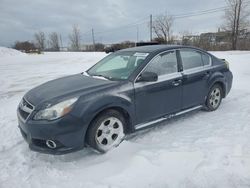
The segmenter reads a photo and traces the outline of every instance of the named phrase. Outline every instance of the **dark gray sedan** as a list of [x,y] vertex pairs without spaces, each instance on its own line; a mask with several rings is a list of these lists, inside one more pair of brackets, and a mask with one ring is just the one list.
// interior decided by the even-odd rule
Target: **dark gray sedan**
[[99,152],[106,152],[114,147],[119,145],[126,135],[140,129],[147,127],[175,116],[181,115],[195,110],[204,109],[208,111],[214,111],[220,106],[222,99],[226,97],[230,90],[232,85],[232,74],[226,61],[217,58],[207,52],[197,48],[182,46],[154,45],[150,46],[137,47],[118,51],[107,56],[87,71],[83,73],[69,76],[50,81],[39,86],[26,93],[19,105],[17,110],[18,116],[19,127],[23,136],[32,150],[48,153],[59,154],[70,152],[81,149],[87,144]]

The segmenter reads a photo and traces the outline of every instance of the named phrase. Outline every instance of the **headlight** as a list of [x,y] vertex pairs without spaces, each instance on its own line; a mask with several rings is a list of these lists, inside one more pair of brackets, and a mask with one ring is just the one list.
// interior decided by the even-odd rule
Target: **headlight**
[[61,117],[70,112],[72,108],[74,103],[76,102],[78,98],[71,98],[71,99],[60,102],[52,106],[50,106],[44,109],[37,112],[34,117],[34,120],[53,120]]

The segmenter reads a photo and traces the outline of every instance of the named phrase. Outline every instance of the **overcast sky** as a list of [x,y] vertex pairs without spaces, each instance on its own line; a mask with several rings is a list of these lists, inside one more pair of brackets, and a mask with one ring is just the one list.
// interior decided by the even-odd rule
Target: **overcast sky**
[[[165,13],[176,15],[216,8],[226,6],[225,0],[211,0],[207,1],[197,0],[0,0],[0,46],[11,46],[15,41],[32,40],[35,32],[42,31],[46,34],[54,31],[62,35],[63,45],[67,47],[68,41],[68,36],[71,31],[73,24],[77,24],[81,30],[82,36],[82,43],[91,43],[91,28],[94,28],[95,34],[95,38],[97,42],[110,43],[118,42],[126,40],[149,40],[149,31],[148,22],[150,13],[154,16]],[[219,12],[180,19],[175,19],[173,29],[174,33],[178,34],[187,31],[191,32],[195,34],[202,32],[215,31],[220,27],[223,21],[223,11]],[[137,27],[134,23],[138,23]]]

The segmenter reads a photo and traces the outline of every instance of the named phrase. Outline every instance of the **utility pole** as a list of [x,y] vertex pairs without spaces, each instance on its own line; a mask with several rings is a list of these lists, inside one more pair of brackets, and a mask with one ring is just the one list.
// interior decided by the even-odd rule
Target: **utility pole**
[[152,23],[152,14],[150,14],[150,41],[152,41],[152,26],[153,28]]
[[139,42],[139,29],[138,24],[136,28],[137,30],[137,42]]
[[60,37],[60,44],[61,46],[60,51],[63,50],[63,46],[61,34],[60,33],[59,39]]
[[92,36],[93,44],[94,52],[96,50],[95,47],[95,42],[94,33],[94,29],[92,27]]

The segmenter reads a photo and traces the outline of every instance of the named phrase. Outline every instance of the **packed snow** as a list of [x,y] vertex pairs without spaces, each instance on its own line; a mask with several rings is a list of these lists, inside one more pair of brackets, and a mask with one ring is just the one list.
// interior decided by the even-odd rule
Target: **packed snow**
[[0,45],[0,58],[2,58],[8,56],[15,56],[26,55],[26,54],[14,49],[10,48],[2,47]]
[[217,111],[213,112],[198,111],[160,124],[152,128],[133,134],[118,147],[106,154],[100,155],[89,149],[85,149],[74,153],[58,156],[43,154],[30,151],[26,143],[19,132],[17,125],[16,108],[24,93],[33,87],[51,79],[84,71],[106,55],[105,53],[73,53],[69,52],[53,53],[47,53],[39,55],[30,55],[0,56],[0,180],[0,188],[7,188],[23,187],[28,188],[56,187],[65,188],[73,187],[94,188],[127,188],[131,187],[142,188],[152,187],[157,188],[179,187],[196,188],[217,188],[250,187],[250,83],[250,52],[235,51],[237,52],[211,52],[219,57],[227,59],[230,63],[230,68],[234,75],[233,87],[230,93]]

